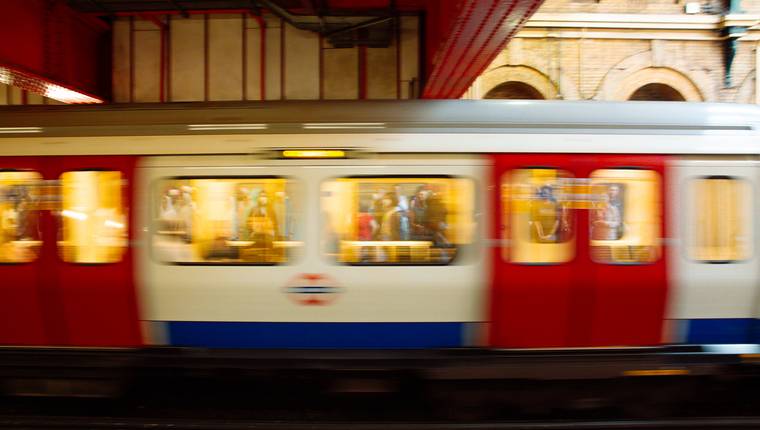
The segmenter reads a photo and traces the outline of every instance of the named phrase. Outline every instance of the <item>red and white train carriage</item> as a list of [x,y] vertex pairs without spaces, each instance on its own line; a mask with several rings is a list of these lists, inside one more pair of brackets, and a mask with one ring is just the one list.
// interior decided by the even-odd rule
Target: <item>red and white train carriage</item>
[[0,245],[0,344],[18,346],[137,347],[147,345],[229,348],[346,348],[350,349],[639,347],[677,343],[745,345],[757,343],[755,331],[760,280],[755,212],[760,175],[757,107],[713,104],[417,101],[413,102],[289,102],[257,104],[3,108],[0,118],[0,206],[3,212]]

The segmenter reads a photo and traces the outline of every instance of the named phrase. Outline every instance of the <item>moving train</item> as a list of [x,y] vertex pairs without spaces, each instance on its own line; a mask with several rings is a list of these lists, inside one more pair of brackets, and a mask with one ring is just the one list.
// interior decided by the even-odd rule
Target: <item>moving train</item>
[[450,348],[513,349],[657,346],[671,344],[758,344],[756,322],[760,314],[760,266],[757,207],[760,178],[760,108],[723,104],[488,101],[322,102],[286,101],[264,103],[0,107],[0,344],[8,346],[137,347],[155,345],[196,348],[331,349],[431,349]]

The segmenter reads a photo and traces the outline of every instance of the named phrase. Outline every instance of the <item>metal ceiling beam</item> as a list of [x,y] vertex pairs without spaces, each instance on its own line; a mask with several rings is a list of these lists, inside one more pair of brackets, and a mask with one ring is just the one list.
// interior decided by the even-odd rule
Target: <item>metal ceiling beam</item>
[[[386,23],[394,19],[394,15],[389,15],[388,11],[382,11],[384,16],[367,16],[359,14],[355,16],[341,16],[330,13],[323,14],[320,8],[315,8],[313,2],[309,2],[309,9],[315,9],[316,15],[297,15],[280,6],[275,0],[256,0],[260,5],[296,28],[317,32],[327,38],[329,42],[335,46],[345,47],[359,44],[359,37],[358,33],[351,37],[349,33],[355,33],[360,30]],[[374,46],[388,46],[391,42],[394,34],[390,26],[387,31],[379,32],[380,36],[374,35],[369,43]]]
[[182,6],[175,0],[168,0],[169,3],[173,6],[180,11],[181,16],[185,18],[189,17],[189,15],[186,9]]
[[105,6],[101,3],[95,0],[88,0],[88,2],[105,13],[108,14],[110,14],[110,9]]
[[324,34],[325,37],[329,38],[334,36],[351,32],[361,29],[388,22],[394,19],[393,17],[381,17],[372,19],[349,26],[329,31]]
[[326,25],[325,21],[322,16],[324,12],[321,4],[317,4],[317,0],[304,0],[308,2],[309,7],[315,14],[320,21],[321,31],[324,32],[326,31]]

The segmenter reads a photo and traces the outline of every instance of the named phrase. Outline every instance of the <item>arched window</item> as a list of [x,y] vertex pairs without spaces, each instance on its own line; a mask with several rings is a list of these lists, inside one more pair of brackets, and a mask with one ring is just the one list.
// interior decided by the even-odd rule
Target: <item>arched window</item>
[[685,98],[679,91],[668,85],[659,83],[651,83],[643,86],[634,91],[629,98],[629,100],[636,101],[685,101]]
[[545,98],[537,89],[530,85],[522,82],[514,81],[509,81],[499,85],[490,90],[484,97],[484,99],[529,99],[540,100]]

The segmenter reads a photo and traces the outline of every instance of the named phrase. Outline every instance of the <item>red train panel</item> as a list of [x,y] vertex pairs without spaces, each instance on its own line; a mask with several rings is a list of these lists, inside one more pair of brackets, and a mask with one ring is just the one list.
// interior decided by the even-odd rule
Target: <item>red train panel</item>
[[[654,262],[646,264],[602,264],[593,262],[589,257],[582,259],[586,266],[580,269],[582,273],[590,274],[584,280],[586,284],[593,286],[593,307],[591,322],[590,345],[595,346],[655,345],[661,343],[666,300],[668,288],[667,275],[667,247],[662,246],[661,238],[667,237],[666,224],[665,185],[666,177],[665,164],[667,157],[661,156],[601,155],[585,159],[581,173],[589,175],[596,169],[644,169],[656,172],[659,177],[657,184],[660,208],[658,216],[659,235],[656,239],[659,246],[659,254]],[[589,215],[589,211],[583,211],[587,221]],[[587,249],[590,241],[583,241]],[[589,222],[583,224],[588,228]]]
[[[496,248],[494,255],[493,277],[491,303],[491,316],[492,326],[490,332],[491,344],[495,346],[508,347],[559,347],[568,345],[566,325],[569,320],[569,301],[571,297],[573,285],[573,267],[568,264],[545,265],[515,264],[507,262],[502,254],[503,248]],[[532,166],[549,166],[572,173],[573,164],[571,157],[560,155],[496,155],[493,160],[494,164],[495,203],[493,207],[497,208],[495,232],[497,237],[508,239],[512,236],[512,223],[509,218],[511,210],[503,205],[510,203],[501,198],[501,184],[510,180],[510,175],[514,170]]]
[[[141,344],[141,340],[134,279],[133,247],[129,245],[118,261],[94,264],[83,264],[64,262],[58,255],[55,260],[55,270],[58,275],[58,283],[60,302],[63,309],[68,338],[66,344],[88,346],[133,346]],[[129,240],[134,241],[135,237],[134,220],[131,212],[136,157],[118,156],[108,157],[91,157],[64,157],[52,170],[52,175],[58,179],[64,172],[89,170],[100,171],[118,171],[125,186],[121,187],[123,205],[129,211],[128,222]]]
[[[34,210],[36,234],[41,242],[36,258],[27,262],[16,262],[0,265],[0,344],[9,345],[129,346],[140,345],[141,341],[133,275],[133,257],[131,247],[127,247],[123,255],[118,261],[102,264],[85,264],[66,262],[61,258],[62,216],[57,216],[51,206],[56,198],[48,196],[49,190],[40,192],[40,202]],[[63,172],[78,171],[118,171],[123,183],[121,200],[127,209],[131,207],[135,157],[115,156],[111,157],[0,157],[0,171],[30,171],[39,173],[37,180],[59,181]],[[130,219],[126,226],[131,241],[135,233]],[[19,242],[26,244],[33,242],[25,238]]]
[[[40,284],[40,274],[44,273],[44,262],[42,258],[37,258],[33,261],[23,262],[5,262],[0,265],[0,344],[21,345],[33,345],[48,344],[50,340],[47,333],[42,304],[45,297]],[[42,172],[42,167],[38,158],[26,157],[0,157],[0,172],[16,170],[36,172]]]
[[[655,156],[585,155],[519,155],[501,154],[493,156],[495,184],[510,183],[508,199],[502,199],[498,186],[493,199],[496,210],[494,236],[510,240],[507,254],[503,247],[496,248],[493,257],[490,344],[497,347],[566,347],[652,345],[660,343],[667,290],[666,262],[665,249],[659,245],[664,233],[665,208],[662,197],[665,183],[664,157]],[[522,221],[519,212],[530,206],[531,216],[539,216],[544,209],[529,201],[554,198],[552,188],[541,184],[541,176],[557,176],[550,180],[568,187],[586,187],[586,191],[576,191],[582,195],[590,190],[592,173],[602,169],[610,169],[624,176],[637,177],[643,175],[654,178],[645,183],[646,187],[635,181],[628,185],[606,184],[604,189],[621,187],[624,192],[651,190],[655,229],[647,230],[655,247],[632,246],[615,248],[599,245],[613,243],[599,239],[595,251],[591,245],[591,223],[596,221],[593,202],[575,201],[565,204],[560,220],[555,221],[554,227],[567,224],[575,239],[554,237],[546,243],[563,245],[540,248],[530,243],[538,257],[535,262],[523,260],[518,248],[533,239],[521,236]],[[540,178],[528,187],[513,179],[527,171]],[[545,193],[544,197],[522,196],[528,188],[534,193]],[[610,255],[610,260],[594,261],[593,252],[598,260],[606,253]],[[641,259],[645,263],[629,262],[626,258]],[[653,252],[660,252],[651,262],[648,256]]]

